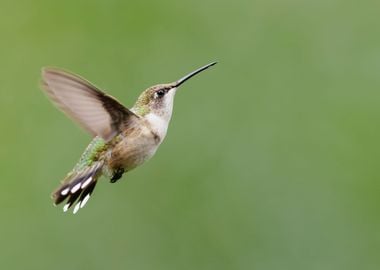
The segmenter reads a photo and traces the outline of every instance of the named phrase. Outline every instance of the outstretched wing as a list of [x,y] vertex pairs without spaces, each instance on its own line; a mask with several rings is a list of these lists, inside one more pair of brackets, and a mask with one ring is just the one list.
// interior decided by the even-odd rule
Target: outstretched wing
[[105,141],[109,141],[113,136],[119,132],[122,126],[131,124],[139,118],[135,114],[125,107],[112,97],[102,92],[89,82],[80,77],[56,68],[44,68],[42,71],[42,87],[48,96],[58,108],[87,131],[94,136],[101,136]]

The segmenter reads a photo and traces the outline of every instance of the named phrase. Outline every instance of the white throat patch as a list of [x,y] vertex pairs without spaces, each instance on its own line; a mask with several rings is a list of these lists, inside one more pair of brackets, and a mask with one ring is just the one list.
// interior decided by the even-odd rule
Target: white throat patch
[[169,121],[168,121],[161,116],[158,115],[154,113],[150,113],[145,116],[146,119],[149,123],[153,132],[155,133],[163,140],[166,135]]

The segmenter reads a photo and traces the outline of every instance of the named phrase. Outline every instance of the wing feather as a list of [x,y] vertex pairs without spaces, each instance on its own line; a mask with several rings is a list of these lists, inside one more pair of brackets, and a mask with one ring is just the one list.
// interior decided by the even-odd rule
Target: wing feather
[[78,76],[56,68],[44,68],[42,71],[42,88],[54,104],[68,116],[77,123],[84,129],[94,136],[99,136],[108,142],[115,134],[119,132],[122,126],[130,124],[138,118],[136,115],[121,104],[114,98],[104,93],[89,82]]

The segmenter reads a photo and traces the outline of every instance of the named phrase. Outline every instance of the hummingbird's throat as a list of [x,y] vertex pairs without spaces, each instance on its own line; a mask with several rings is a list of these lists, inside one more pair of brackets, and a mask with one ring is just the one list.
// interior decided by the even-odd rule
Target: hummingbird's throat
[[168,126],[170,119],[168,120],[159,115],[158,115],[154,113],[149,113],[144,117],[148,123],[149,127],[150,126],[152,133],[159,137],[159,142],[161,142],[165,137],[167,132]]

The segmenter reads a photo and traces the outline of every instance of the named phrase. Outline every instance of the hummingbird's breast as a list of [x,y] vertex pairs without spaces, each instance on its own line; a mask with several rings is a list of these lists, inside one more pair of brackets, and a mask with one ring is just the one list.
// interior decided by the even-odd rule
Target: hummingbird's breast
[[155,153],[158,147],[163,139],[162,134],[158,134],[149,124],[142,124],[126,130],[119,135],[117,140],[114,146],[110,149],[108,161],[109,167],[112,169],[116,169],[123,168],[126,172],[140,165],[152,157]]

